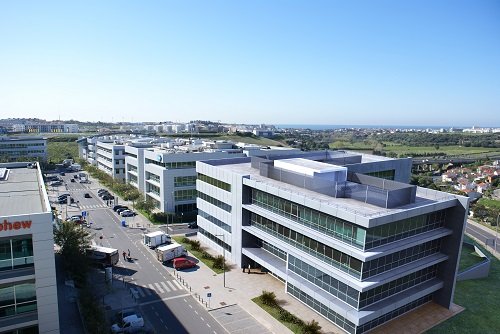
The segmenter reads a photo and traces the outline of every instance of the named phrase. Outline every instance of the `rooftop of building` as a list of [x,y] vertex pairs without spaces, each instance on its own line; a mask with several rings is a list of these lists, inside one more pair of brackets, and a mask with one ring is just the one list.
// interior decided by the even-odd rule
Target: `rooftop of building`
[[[7,173],[5,179],[0,179],[0,216],[7,216],[20,215],[45,212],[49,210],[45,204],[43,188],[43,182],[38,168],[27,168],[28,163],[6,163],[0,165],[0,169],[6,169]],[[3,175],[0,172],[0,177]]]
[[[356,199],[343,197],[336,197],[325,194],[261,175],[259,169],[253,168],[247,158],[245,162],[240,162],[236,159],[229,159],[231,160],[214,162],[213,164],[223,169],[242,175],[249,175],[251,180],[261,183],[268,186],[311,199],[324,205],[335,207],[355,214],[361,216],[372,218],[384,216],[406,211],[413,208],[417,208],[433,204],[442,201],[448,201],[456,197],[451,194],[420,187],[416,187],[416,195],[414,201],[394,208],[387,208],[364,202]],[[330,166],[335,167],[336,166],[314,161],[311,166],[318,170],[322,164],[325,171],[330,171]],[[299,160],[297,162],[298,171],[305,164]],[[396,182],[404,186],[410,186],[403,183]],[[294,163],[293,159],[289,159]]]

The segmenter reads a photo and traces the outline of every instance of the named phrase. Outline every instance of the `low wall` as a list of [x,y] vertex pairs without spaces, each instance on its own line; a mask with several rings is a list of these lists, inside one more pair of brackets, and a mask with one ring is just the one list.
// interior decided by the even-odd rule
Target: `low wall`
[[489,258],[476,246],[468,242],[464,242],[462,248],[464,249],[473,250],[482,258],[482,262],[472,266],[458,273],[457,277],[457,281],[460,281],[474,279],[478,279],[488,277],[490,269],[491,262]]

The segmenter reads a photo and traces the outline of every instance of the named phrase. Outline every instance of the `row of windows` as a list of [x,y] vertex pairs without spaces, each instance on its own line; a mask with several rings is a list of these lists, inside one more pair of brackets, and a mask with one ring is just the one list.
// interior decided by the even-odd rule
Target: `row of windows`
[[146,192],[152,193],[158,195],[156,196],[161,196],[160,193],[160,187],[157,186],[149,183],[146,183]]
[[225,203],[206,194],[198,191],[198,198],[199,198],[205,201],[222,209],[228,212],[231,212],[232,208],[231,209],[231,205]]
[[351,245],[357,248],[363,249],[365,238],[366,230],[344,220],[298,204],[256,189],[252,189],[252,203],[267,210],[271,211],[289,219],[293,220],[301,224],[326,234]]
[[39,334],[38,326],[34,325],[36,326],[27,327],[6,332],[3,332],[3,334]]
[[198,215],[209,221],[215,225],[222,228],[227,231],[231,233],[231,226],[225,223],[209,214],[199,209],[198,211]]
[[22,151],[0,151],[0,155],[4,155],[19,156],[29,154],[44,154],[47,152],[44,150],[24,150]]
[[175,205],[175,212],[178,213],[196,213],[197,209],[196,203],[188,203],[184,204],[179,204]]
[[164,167],[164,168],[169,169],[176,169],[195,168],[196,166],[196,161],[178,162],[167,162],[165,163],[151,159],[147,158],[145,159],[147,164],[153,164]]
[[362,280],[381,273],[428,256],[439,252],[441,247],[441,239],[431,241],[399,251],[364,263],[363,269]]
[[204,182],[219,188],[226,191],[230,192],[231,190],[231,185],[227,183],[209,176],[199,173],[198,172],[197,178],[198,176],[198,179]]
[[35,285],[34,281],[30,281],[25,283],[2,286],[0,288],[0,318],[28,312],[36,311],[37,307]]
[[395,170],[393,169],[389,170],[381,171],[374,172],[364,173],[365,175],[372,176],[388,180],[394,180],[395,174]]
[[129,164],[127,164],[127,170],[133,172],[137,173],[137,167],[133,165]]
[[147,180],[151,180],[155,182],[160,183],[160,176],[159,176],[155,174],[150,172],[146,172],[146,178]]
[[310,238],[270,220],[256,214],[252,212],[251,217],[251,225],[263,230],[308,253],[337,268],[357,278],[361,277],[362,262],[359,260]]
[[149,195],[146,194],[146,199],[150,201],[154,204],[155,208],[160,209],[161,207],[161,202],[154,198]]
[[108,153],[112,153],[112,150],[104,147],[98,146],[97,147],[98,152],[100,150],[101,150]]
[[39,146],[45,146],[45,144],[43,143],[31,143],[27,144],[17,143],[12,143],[8,144],[0,144],[0,149],[19,148],[23,148]]
[[133,175],[128,174],[130,175],[128,175],[128,180],[130,183],[134,183],[136,184],[138,183],[138,179],[137,176]]
[[196,189],[187,189],[183,190],[176,190],[174,193],[175,202],[176,201],[195,200],[196,200],[197,194],[197,193]]
[[32,238],[21,237],[20,238],[4,239],[0,240],[0,270],[8,270],[25,267],[29,267],[34,266],[33,253],[33,247]]
[[99,153],[97,153],[98,158],[99,158],[106,161],[111,162],[112,162],[112,159]]
[[355,332],[355,324],[346,319],[323,304],[313,298],[298,288],[287,282],[287,292],[293,296],[294,296],[310,307],[318,312],[338,326],[343,329],[349,333],[354,334]]
[[198,228],[198,232],[210,239],[212,241],[216,243],[220,246],[222,247],[229,252],[231,252],[231,246],[225,243],[220,239],[200,227]]
[[132,157],[133,158],[137,159],[137,155],[129,152],[125,152],[125,155],[128,156]]
[[387,283],[376,288],[364,292],[360,294],[359,308],[362,308],[407,289],[434,278],[437,276],[438,265],[434,265],[418,271]]
[[375,247],[415,235],[428,231],[442,227],[446,219],[446,211],[444,210],[439,211],[410,218],[405,219],[392,223],[383,225],[373,228],[367,230],[365,249],[369,249]]
[[446,218],[446,211],[443,210],[410,218],[368,229],[365,229],[347,221],[295,203],[259,190],[252,189],[252,203],[275,213],[333,237],[357,248],[366,250],[431,230],[439,228],[443,226]]
[[311,265],[296,258],[289,254],[288,265],[288,269],[293,272],[296,273],[312,283],[353,307],[358,308],[359,291],[340,281],[328,275]]
[[425,296],[403,306],[382,316],[377,318],[358,327],[356,333],[360,334],[385,323],[392,319],[397,317],[405,313],[432,300],[432,294],[428,294],[430,295]]
[[285,261],[287,260],[287,253],[279,248],[263,240],[259,240],[261,241],[261,248],[276,256]]
[[195,186],[196,184],[196,176],[180,176],[178,177],[174,177],[174,187],[178,187]]

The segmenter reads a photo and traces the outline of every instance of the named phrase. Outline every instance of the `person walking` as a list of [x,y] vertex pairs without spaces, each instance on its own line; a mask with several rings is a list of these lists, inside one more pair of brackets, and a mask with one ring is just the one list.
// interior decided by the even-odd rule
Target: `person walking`
[[128,256],[130,259],[131,256],[130,249],[128,249]]
[[122,253],[124,261],[126,260],[126,253],[124,250],[123,253]]

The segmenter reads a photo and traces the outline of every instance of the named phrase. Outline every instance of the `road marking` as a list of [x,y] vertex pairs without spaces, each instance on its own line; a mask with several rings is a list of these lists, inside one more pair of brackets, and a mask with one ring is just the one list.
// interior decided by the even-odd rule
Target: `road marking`
[[167,292],[170,292],[171,291],[169,287],[163,282],[161,282],[161,284]]
[[200,317],[202,321],[205,321],[203,317]]
[[189,306],[190,308],[194,308],[193,307],[190,303]]
[[178,289],[183,289],[183,287],[178,281],[174,280],[173,282],[180,288]]
[[164,293],[165,292],[162,288],[158,283],[154,283],[158,290],[159,291],[161,292],[159,293]]
[[149,292],[151,293],[149,294],[152,294],[151,290],[155,291],[155,287],[151,284],[148,284],[148,288],[149,286],[150,290],[145,290]]
[[156,311],[155,310],[155,314],[158,318],[159,317],[159,313]]
[[212,327],[207,323],[206,325],[210,328]]
[[194,312],[198,315],[198,312],[195,310]]
[[177,289],[172,283],[171,281],[167,281],[167,284],[171,287],[173,291],[176,291]]
[[162,298],[164,299],[159,299],[152,301],[150,301],[138,304],[141,306],[143,306],[156,303],[165,301],[180,298],[190,296],[190,294],[184,294],[182,295],[174,296],[170,297]]

